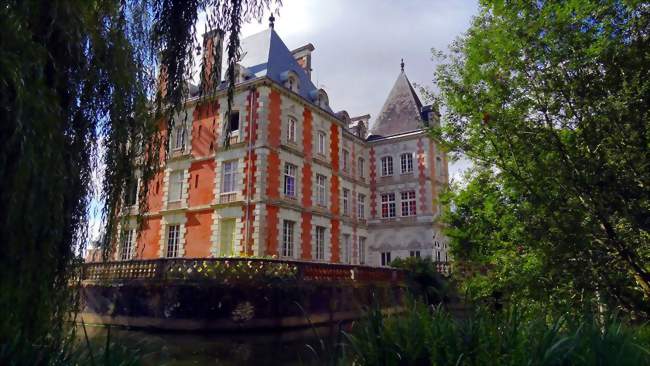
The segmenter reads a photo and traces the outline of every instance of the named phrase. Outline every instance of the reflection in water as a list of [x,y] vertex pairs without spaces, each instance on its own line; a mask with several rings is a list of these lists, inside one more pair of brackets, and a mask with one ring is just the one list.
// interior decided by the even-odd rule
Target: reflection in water
[[[333,349],[340,340],[340,325],[329,327],[323,327],[279,332],[195,333],[164,332],[111,328],[112,341],[138,353],[141,357],[144,365],[222,365],[226,366],[269,365],[319,365],[329,363],[336,355]],[[86,326],[89,337],[98,346],[105,341],[107,328],[101,327]]]

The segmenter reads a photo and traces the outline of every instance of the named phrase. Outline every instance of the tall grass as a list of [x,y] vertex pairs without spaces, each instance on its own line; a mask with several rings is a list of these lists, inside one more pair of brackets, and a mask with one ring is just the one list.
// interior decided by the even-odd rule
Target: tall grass
[[566,318],[550,319],[543,316],[526,314],[513,309],[497,314],[478,309],[465,320],[454,319],[446,310],[439,307],[430,307],[417,302],[412,302],[405,313],[394,316],[384,316],[378,308],[370,309],[365,319],[355,324],[352,332],[347,335],[349,353],[341,357],[358,365],[522,365],[650,365],[650,326],[627,326],[613,317],[602,322],[588,318],[572,320]]
[[111,332],[109,327],[105,338],[100,341],[89,339],[85,327],[82,323],[81,334],[77,334],[77,329],[68,329],[63,341],[56,346],[51,344],[43,345],[33,345],[30,352],[23,348],[12,348],[11,343],[0,345],[0,359],[4,360],[2,365],[12,366],[25,365],[64,366],[136,366],[141,364],[141,357],[137,349],[129,348],[111,339]]

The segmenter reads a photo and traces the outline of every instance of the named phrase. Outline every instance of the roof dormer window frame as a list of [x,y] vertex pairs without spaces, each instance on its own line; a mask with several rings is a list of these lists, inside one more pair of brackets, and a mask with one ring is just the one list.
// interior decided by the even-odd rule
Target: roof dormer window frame
[[283,82],[283,86],[291,91],[295,93],[299,93],[300,89],[300,79],[298,75],[295,71],[291,70],[286,70],[288,71],[283,72],[280,77]]

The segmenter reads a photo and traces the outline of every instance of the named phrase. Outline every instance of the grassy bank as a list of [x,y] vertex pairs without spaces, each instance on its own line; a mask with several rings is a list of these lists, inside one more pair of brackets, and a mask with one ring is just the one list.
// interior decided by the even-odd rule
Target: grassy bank
[[476,310],[466,319],[461,320],[455,319],[444,309],[413,302],[404,314],[397,316],[383,316],[378,309],[369,310],[366,318],[356,324],[348,335],[346,351],[339,361],[343,364],[368,365],[571,365],[650,365],[650,325],[629,326],[613,317],[602,319],[587,318],[571,319],[564,317],[552,318],[537,314],[526,314],[515,309],[495,313],[480,309]]

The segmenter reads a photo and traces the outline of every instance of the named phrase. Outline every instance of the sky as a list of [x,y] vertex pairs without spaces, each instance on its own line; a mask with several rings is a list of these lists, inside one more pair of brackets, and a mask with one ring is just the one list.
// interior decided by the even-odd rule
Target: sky
[[[472,17],[477,13],[477,1],[461,0],[417,0],[399,1],[377,0],[284,0],[275,21],[275,30],[291,50],[308,43],[316,46],[312,56],[313,82],[327,91],[333,110],[347,110],[351,116],[366,114],[377,115],[400,70],[400,59],[404,59],[406,73],[411,82],[426,86],[432,86],[433,73],[435,65],[431,58],[431,49],[446,50],[448,45],[468,28]],[[254,22],[243,27],[242,38],[268,28],[268,13],[260,24]]]
[[[290,50],[311,42],[316,48],[312,54],[312,78],[315,85],[326,90],[333,111],[347,110],[350,116],[370,114],[372,120],[377,116],[399,73],[401,58],[405,63],[405,71],[411,83],[427,87],[434,87],[432,80],[435,64],[432,59],[431,49],[445,51],[450,43],[468,29],[472,16],[477,13],[478,7],[476,0],[316,0],[282,0],[283,4],[275,18],[275,29]],[[98,197],[94,198],[89,211],[89,232],[93,240],[97,238],[101,227]],[[255,20],[242,28],[241,38],[243,38],[268,28],[268,12],[259,23]],[[458,179],[461,171],[469,165],[466,161],[449,164],[451,179]],[[94,173],[94,181],[100,181],[102,173],[100,169]],[[204,31],[204,24],[199,24],[196,29]],[[100,184],[96,184],[95,189],[100,189]]]
[[[283,4],[275,18],[275,30],[290,50],[312,42],[315,48],[312,54],[312,80],[317,87],[322,87],[328,94],[330,105],[334,111],[346,110],[352,116],[371,114],[371,123],[379,113],[400,71],[400,61],[404,59],[406,73],[411,83],[435,89],[432,79],[436,63],[432,59],[432,49],[446,51],[449,44],[468,29],[473,16],[478,12],[477,0],[405,0],[401,1],[377,0],[283,0]],[[260,23],[253,21],[242,28],[241,38],[251,35],[268,28],[268,12]],[[461,172],[469,165],[465,160],[450,164],[451,179],[459,179]]]

